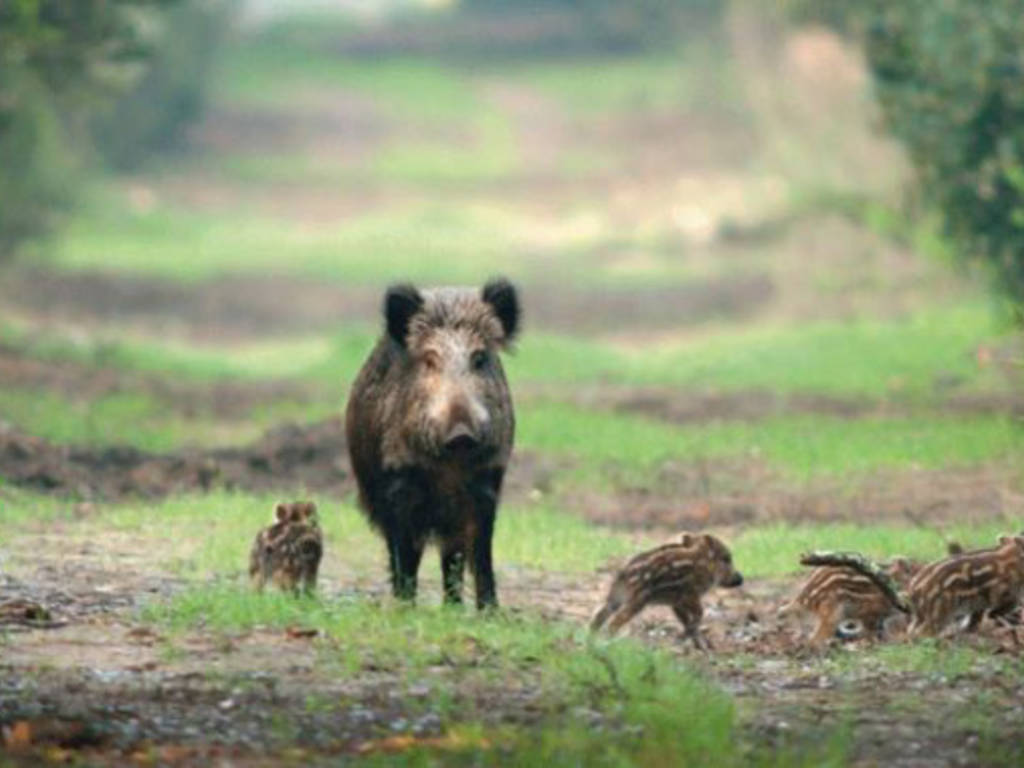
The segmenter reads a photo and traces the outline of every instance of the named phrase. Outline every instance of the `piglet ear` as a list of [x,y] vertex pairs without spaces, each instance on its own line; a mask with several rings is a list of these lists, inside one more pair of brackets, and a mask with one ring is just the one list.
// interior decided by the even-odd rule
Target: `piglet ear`
[[506,344],[512,342],[519,329],[520,321],[520,308],[517,291],[513,284],[504,278],[496,278],[489,281],[484,285],[481,296],[484,302],[490,305],[502,326],[504,334],[502,342]]
[[424,302],[423,298],[415,286],[408,284],[397,284],[389,287],[386,292],[384,302],[384,313],[389,336],[401,346],[405,347],[411,319],[422,307]]
[[679,543],[684,546],[692,546],[694,542],[694,536],[690,533],[686,532],[679,535],[678,540]]
[[1012,536],[1005,534],[999,537],[999,547],[1005,547],[1009,544],[1015,544],[1019,547],[1024,548],[1024,538],[1017,536]]
[[283,502],[279,502],[275,508],[275,516],[278,522],[283,522],[287,519],[288,515],[288,508]]

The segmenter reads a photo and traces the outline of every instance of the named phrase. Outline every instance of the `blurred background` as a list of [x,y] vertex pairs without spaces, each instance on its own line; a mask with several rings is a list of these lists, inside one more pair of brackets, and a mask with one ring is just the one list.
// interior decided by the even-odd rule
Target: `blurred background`
[[381,290],[390,282],[473,283],[504,273],[522,288],[527,330],[508,366],[520,412],[517,498],[550,499],[601,522],[675,526],[789,516],[842,517],[970,507],[1003,513],[1018,508],[1021,409],[1015,303],[1020,285],[1022,163],[1021,18],[1013,2],[757,2],[753,0],[333,0],[147,0],[73,4],[43,1],[0,4],[0,415],[5,425],[0,475],[12,484],[89,496],[156,495],[199,487],[303,487],[348,493],[350,486],[338,422],[348,385],[378,332]]

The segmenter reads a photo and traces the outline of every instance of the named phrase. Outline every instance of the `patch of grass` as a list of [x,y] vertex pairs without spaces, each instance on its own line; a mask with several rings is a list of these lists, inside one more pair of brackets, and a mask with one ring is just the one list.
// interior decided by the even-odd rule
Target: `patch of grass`
[[[422,680],[428,671],[440,667],[445,673],[429,675],[431,687],[461,690],[487,690],[499,686],[510,705],[506,717],[516,718],[516,701],[528,700],[530,710],[542,720],[565,723],[571,736],[578,716],[571,713],[585,707],[602,721],[595,735],[604,745],[601,751],[589,740],[534,745],[531,752],[575,757],[579,751],[595,756],[609,749],[616,759],[601,764],[618,764],[634,754],[657,754],[670,748],[676,759],[735,760],[732,705],[728,698],[663,652],[652,651],[630,642],[615,643],[596,649],[581,640],[578,628],[551,623],[526,615],[504,614],[491,618],[466,611],[436,608],[377,605],[360,600],[334,604],[302,601],[223,588],[189,592],[167,604],[150,606],[145,618],[179,629],[201,627],[234,631],[255,627],[283,627],[295,624],[317,628],[343,642],[326,646],[322,655],[325,662],[352,676],[367,668],[397,677],[396,687]],[[475,707],[457,704],[461,696],[452,696],[454,710],[445,714],[451,719],[477,721],[480,716]],[[678,729],[679,722],[688,723],[683,732]],[[643,738],[634,730],[642,726]]]
[[9,538],[13,530],[24,525],[71,517],[73,502],[25,491],[9,484],[0,475],[0,545]]
[[[169,374],[201,383],[216,379],[243,378],[275,379],[304,374],[331,357],[335,348],[357,345],[360,350],[368,350],[372,342],[371,333],[348,327],[345,337],[334,345],[327,337],[313,335],[222,346],[199,346],[171,338],[152,338],[120,335],[116,328],[102,328],[89,333],[64,334],[50,330],[37,331],[24,324],[6,318],[0,321],[0,342],[26,356],[40,360],[71,361],[95,368],[112,368],[127,371]],[[348,360],[348,370],[355,371],[357,364],[354,359]],[[337,375],[334,367],[324,375]]]
[[[515,353],[505,358],[511,382],[565,383],[578,388],[586,383],[683,387],[698,391],[770,390],[786,394],[812,393],[926,403],[930,396],[947,391],[982,391],[1008,386],[997,366],[979,367],[974,357],[978,344],[989,344],[1000,335],[994,315],[982,306],[960,306],[939,314],[924,314],[898,323],[831,323],[755,331],[723,330],[683,344],[648,344],[629,352],[613,344],[538,331],[526,332]],[[368,353],[378,332],[373,316],[349,325],[331,341],[322,335],[206,349],[160,339],[114,338],[71,342],[57,338],[33,340],[33,346],[42,355],[57,358],[70,356],[104,365],[153,370],[164,368],[192,376],[251,375],[309,375],[349,380]],[[409,272],[405,263],[379,262],[370,267],[372,248],[356,261],[347,261],[343,249],[326,270],[383,290],[388,265],[420,282],[477,282],[503,270],[496,250],[465,274],[452,267],[447,281],[439,275],[429,278],[430,264]],[[434,219],[425,229],[419,248],[474,253],[486,235],[482,229],[467,228],[464,217]],[[354,225],[349,234],[353,253],[376,241],[396,242],[395,253],[404,252],[398,243],[414,237],[415,217],[404,231],[386,233],[387,221]],[[19,336],[8,321],[3,340],[16,344]],[[438,238],[435,246],[429,245],[432,230]],[[151,261],[145,268],[160,268]],[[189,271],[187,264],[174,267]],[[527,272],[534,267],[520,264]]]
[[895,556],[904,556],[925,561],[935,560],[945,556],[947,541],[955,540],[968,549],[993,546],[1000,535],[1017,528],[1008,521],[974,521],[968,518],[958,523],[941,524],[942,535],[932,530],[890,523],[833,523],[814,525],[781,523],[748,528],[737,535],[729,544],[738,565],[745,575],[757,578],[809,571],[798,563],[801,553],[816,549],[849,550],[860,552],[874,560],[885,560]]
[[518,160],[512,127],[502,115],[492,109],[482,109],[472,120],[472,133],[468,139],[429,143],[400,142],[386,145],[375,155],[370,172],[375,180],[429,185],[478,183],[498,181],[512,176],[518,168]]
[[835,418],[801,416],[777,417],[755,422],[719,422],[697,425],[669,425],[640,417],[588,410],[564,404],[543,402],[519,409],[517,443],[520,447],[548,454],[578,458],[581,473],[594,481],[612,465],[634,478],[643,478],[667,462],[717,458],[737,458],[767,463],[799,482],[822,476],[858,477],[877,469],[935,468],[1014,459],[1024,454],[1024,431],[1008,416],[981,416],[962,418],[929,415],[899,418],[870,418],[854,421]]
[[226,54],[215,88],[216,96],[228,103],[271,106],[275,108],[301,107],[310,94],[330,89],[340,96],[354,94],[369,101],[391,118],[428,125],[449,124],[472,118],[482,106],[472,82],[463,68],[429,59],[412,57],[392,58],[367,57],[357,59],[332,53],[326,46],[320,48],[284,43],[272,32],[234,47]]
[[[869,649],[863,659],[844,659],[841,665],[850,667],[850,673],[856,675],[858,665],[869,664],[875,665],[893,674],[910,673],[931,678],[943,678],[951,684],[962,677],[982,674],[986,677],[1009,672],[1015,665],[985,652],[962,645],[929,638],[909,643],[892,643],[880,644]],[[1018,663],[1017,672],[1021,671]]]
[[331,404],[292,403],[286,399],[256,407],[236,417],[224,418],[205,407],[184,410],[158,396],[141,391],[116,391],[81,399],[71,399],[57,392],[19,389],[0,389],[0,417],[26,432],[59,443],[74,445],[130,445],[141,450],[158,453],[170,452],[186,447],[215,447],[242,444],[255,440],[267,429],[284,421],[306,421],[324,417],[338,410]]
[[484,208],[469,206],[455,208],[427,203],[384,213],[361,216],[334,227],[309,228],[298,223],[251,216],[210,216],[161,206],[147,213],[133,213],[122,205],[96,206],[71,223],[66,236],[56,243],[50,256],[53,265],[66,269],[141,274],[190,282],[236,273],[273,273],[381,287],[399,277],[428,284],[477,283],[494,273],[506,271],[521,279],[531,261],[518,260],[516,269],[509,270],[515,223]]
[[495,559],[500,564],[507,563],[538,570],[565,572],[591,572],[613,559],[626,557],[642,548],[647,543],[646,539],[599,527],[547,505],[517,507],[505,505],[499,515],[495,537]]
[[258,436],[261,427],[249,421],[227,423],[214,420],[209,413],[186,418],[176,413],[159,400],[142,392],[114,392],[94,399],[74,401],[53,392],[30,390],[0,389],[0,417],[29,433],[55,442],[76,445],[128,444],[146,451],[165,452],[187,445],[213,445],[245,442]]
[[501,74],[504,78],[538,90],[572,114],[581,117],[635,114],[639,112],[659,112],[682,111],[699,107],[706,110],[710,104],[740,103],[739,95],[726,67],[721,64],[721,57],[704,47],[695,44],[669,54],[654,54],[613,57],[581,57],[508,66]]
[[978,346],[1001,335],[994,312],[984,305],[965,305],[917,314],[903,321],[856,321],[848,323],[828,322],[790,327],[754,328],[707,335],[706,339],[658,349],[643,348],[634,354],[622,377],[626,381],[661,382],[712,390],[766,389],[784,393],[812,392],[872,397],[899,396],[911,397],[933,394],[940,378],[951,388],[980,387],[1001,382],[998,370],[980,370],[975,355]]
[[[239,573],[247,566],[249,548],[257,530],[270,522],[276,497],[218,492],[200,496],[176,496],[156,504],[129,503],[106,508],[102,521],[103,526],[145,533],[156,516],[161,522],[161,533],[169,544],[161,549],[163,561],[182,573],[200,578]],[[500,567],[547,569],[563,572],[591,572],[613,558],[625,556],[636,548],[638,538],[590,525],[583,520],[546,505],[520,507],[503,504],[495,532],[495,558]],[[347,569],[358,574],[383,574],[386,564],[383,545],[352,501],[337,501],[320,498],[318,512],[325,539],[327,560],[342,559]],[[297,496],[317,497],[298,491]]]
[[[274,505],[282,498],[277,496],[240,494],[222,491],[207,494],[174,496],[158,503],[129,503],[111,506],[103,511],[102,526],[145,534],[149,532],[154,517],[160,520],[161,540],[165,542],[157,562],[182,574],[199,578],[241,574],[248,566],[249,549],[257,531],[272,521]],[[346,564],[357,570],[371,570],[375,562],[383,557],[383,548],[375,547],[375,537],[361,515],[348,503],[318,498],[318,520],[324,532],[328,557],[343,551]],[[294,495],[298,498],[317,498],[297,488]]]

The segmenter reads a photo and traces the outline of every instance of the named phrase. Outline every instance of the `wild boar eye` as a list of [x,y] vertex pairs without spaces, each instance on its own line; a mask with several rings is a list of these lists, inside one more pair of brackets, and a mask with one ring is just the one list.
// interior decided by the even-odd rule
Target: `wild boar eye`
[[423,362],[426,368],[436,371],[440,369],[440,358],[436,353],[428,352],[423,356]]
[[470,362],[471,368],[475,371],[482,371],[487,365],[490,359],[487,351],[483,350],[477,350],[471,355]]

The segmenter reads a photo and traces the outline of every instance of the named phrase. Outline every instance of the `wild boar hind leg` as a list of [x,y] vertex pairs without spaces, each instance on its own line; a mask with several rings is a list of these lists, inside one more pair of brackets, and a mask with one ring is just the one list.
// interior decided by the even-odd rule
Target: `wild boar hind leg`
[[499,470],[492,470],[475,479],[471,494],[473,506],[472,541],[472,566],[475,582],[477,609],[496,608],[498,604],[492,558],[492,541],[503,472]]

